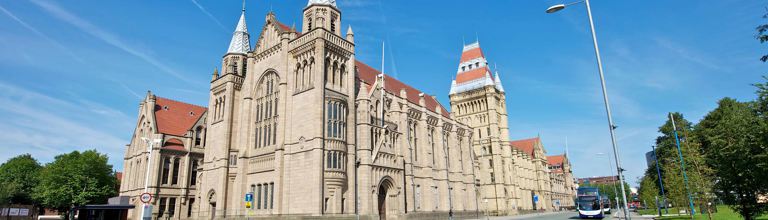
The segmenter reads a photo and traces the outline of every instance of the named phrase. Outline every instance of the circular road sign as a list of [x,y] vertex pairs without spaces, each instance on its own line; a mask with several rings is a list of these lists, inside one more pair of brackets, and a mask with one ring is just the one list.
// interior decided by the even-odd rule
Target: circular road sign
[[140,197],[140,200],[144,203],[150,203],[152,199],[152,197],[150,193],[142,193]]

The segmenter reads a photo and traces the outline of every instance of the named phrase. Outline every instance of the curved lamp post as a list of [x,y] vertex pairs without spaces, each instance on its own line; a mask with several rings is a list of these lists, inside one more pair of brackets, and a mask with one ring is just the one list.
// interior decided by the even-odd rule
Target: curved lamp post
[[612,143],[613,151],[616,163],[616,168],[618,173],[624,205],[623,206],[625,219],[629,219],[628,207],[623,175],[622,176],[623,169],[621,168],[617,144],[614,131],[616,128],[613,121],[608,98],[600,54],[596,36],[589,0],[585,0],[583,1],[579,1],[566,4],[559,4],[549,7],[546,11],[546,13],[554,13],[566,8],[568,6],[580,3],[585,3],[590,24],[591,31],[595,52],[599,73],[605,107],[608,120],[609,129]]

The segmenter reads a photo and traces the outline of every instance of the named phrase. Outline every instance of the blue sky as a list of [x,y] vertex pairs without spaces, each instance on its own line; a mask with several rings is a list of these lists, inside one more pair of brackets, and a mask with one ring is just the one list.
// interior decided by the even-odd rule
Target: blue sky
[[[0,135],[1,161],[22,153],[30,153],[43,162],[50,162],[55,155],[75,150],[95,149],[108,154],[116,169],[121,170],[124,145],[128,143],[136,120],[139,100],[149,89],[161,96],[201,105],[206,105],[209,78],[214,68],[219,66],[240,13],[241,0],[142,1],[0,1]],[[478,38],[488,60],[497,66],[506,89],[511,139],[541,136],[549,154],[563,154],[567,137],[575,173],[578,177],[608,175],[607,158],[596,156],[597,152],[610,153],[610,141],[584,4],[575,5],[555,14],[545,14],[543,9],[560,2],[555,0],[479,1],[388,1],[338,0],[344,29],[350,24],[355,32],[357,58],[378,67],[381,57],[381,42],[386,41],[386,72],[438,98],[441,103],[448,104],[447,94],[457,67],[463,41],[468,43]],[[766,65],[757,60],[766,49],[754,38],[756,26],[767,21],[761,18],[767,4],[760,1],[624,1],[592,0],[592,7],[604,62],[608,89],[615,119],[622,162],[632,186],[645,169],[644,153],[648,151],[668,111],[678,111],[696,122],[716,106],[716,101],[725,96],[749,101],[754,98],[752,83],[760,81]],[[306,1],[251,0],[247,2],[247,23],[253,39],[258,35],[266,14],[271,9],[283,23],[301,25],[299,17]]]

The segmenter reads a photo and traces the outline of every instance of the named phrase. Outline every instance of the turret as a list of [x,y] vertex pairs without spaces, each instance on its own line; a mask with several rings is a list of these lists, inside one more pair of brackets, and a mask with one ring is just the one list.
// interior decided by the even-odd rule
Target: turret
[[341,19],[340,17],[341,13],[337,7],[335,0],[309,0],[305,9],[304,10],[302,33],[306,33],[318,28],[323,28],[341,37],[340,27],[341,29]]

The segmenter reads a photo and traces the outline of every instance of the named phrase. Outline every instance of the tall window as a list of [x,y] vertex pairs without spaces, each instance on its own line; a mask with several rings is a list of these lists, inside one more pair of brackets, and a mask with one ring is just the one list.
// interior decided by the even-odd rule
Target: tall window
[[428,136],[429,144],[431,148],[432,160],[432,165],[435,166],[436,164],[436,156],[435,158],[436,151],[435,153],[434,127],[430,126],[428,128]]
[[175,158],[174,160],[173,169],[172,184],[177,184],[178,182],[179,173],[180,163],[180,158]]
[[270,201],[269,205],[270,209],[273,209],[274,199],[274,182],[270,182],[269,184],[270,188]]
[[257,148],[271,146],[277,143],[277,123],[279,115],[278,107],[279,95],[279,84],[280,80],[277,74],[273,72],[270,72],[265,74],[257,86],[255,98],[255,121],[254,132],[255,138],[254,147]]
[[261,201],[262,193],[261,195],[262,184],[258,184],[257,186],[257,190],[256,194],[257,194],[256,200],[257,204],[257,209],[261,209]]
[[202,139],[202,133],[203,131],[202,127],[198,127],[196,128],[195,137],[195,146],[197,146],[201,145]]
[[409,141],[411,145],[413,148],[413,153],[414,161],[418,161],[418,156],[419,154],[417,140],[418,140],[416,131],[417,127],[417,123],[413,120],[409,120],[408,127],[409,137]]
[[171,161],[169,157],[164,157],[163,162],[163,166],[162,175],[161,184],[167,184],[168,182],[169,173],[170,169]]
[[167,205],[167,198],[162,198],[162,196],[159,200],[159,204],[158,217],[163,217],[164,213],[165,213]]
[[192,160],[191,163],[193,164],[191,164],[190,185],[194,186],[195,184],[196,186],[197,177],[198,161],[196,160]]
[[195,200],[195,198],[190,198],[188,204],[187,212],[187,216],[188,218],[191,217],[192,211],[194,206]]
[[175,213],[176,199],[177,198],[169,198],[168,203],[168,215],[169,217],[173,217]]
[[229,155],[229,165],[232,166],[236,166],[237,164],[237,155],[234,153],[233,153]]
[[333,100],[328,100],[326,103],[326,118],[326,137],[341,140],[345,140],[346,128],[346,108],[345,104],[339,101]]

